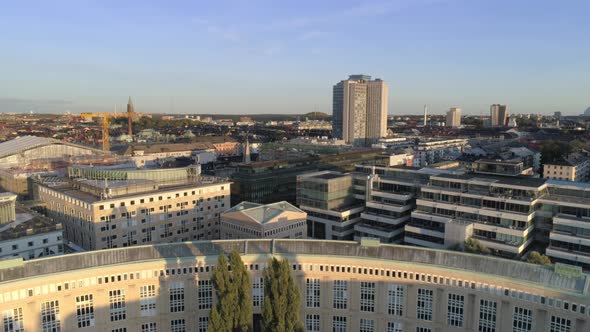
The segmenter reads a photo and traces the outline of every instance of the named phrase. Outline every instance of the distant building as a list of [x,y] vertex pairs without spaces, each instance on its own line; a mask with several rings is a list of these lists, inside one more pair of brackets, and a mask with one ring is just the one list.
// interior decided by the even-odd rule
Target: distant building
[[590,158],[579,153],[575,153],[560,161],[551,162],[543,164],[543,177],[547,179],[552,179],[565,181],[584,182],[588,182],[590,175]]
[[306,213],[286,201],[263,205],[249,202],[243,202],[222,213],[221,216],[221,239],[266,239],[270,238],[285,239],[302,239],[306,238],[307,231],[306,220]]
[[490,112],[491,126],[494,127],[503,127],[507,125],[508,114],[507,107],[506,105],[494,104],[490,106]]
[[418,167],[424,167],[431,164],[437,163],[447,158],[458,157],[468,145],[468,140],[463,138],[448,139],[444,138],[433,138],[429,139],[422,139],[414,146],[414,157],[413,166]]
[[384,81],[379,79],[371,80],[371,76],[365,75],[350,75],[348,80],[344,80],[333,86],[333,136],[340,139],[344,139],[346,143],[352,144],[356,146],[365,146],[375,142],[380,138],[386,136],[387,126],[388,94],[388,88]]
[[449,127],[456,128],[461,126],[461,110],[460,108],[452,107],[446,114],[446,126]]

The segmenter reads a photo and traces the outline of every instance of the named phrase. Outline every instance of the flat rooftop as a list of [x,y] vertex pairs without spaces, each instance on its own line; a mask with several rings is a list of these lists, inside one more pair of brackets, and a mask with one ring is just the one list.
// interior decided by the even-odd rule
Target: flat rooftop
[[235,248],[241,255],[283,255],[291,257],[296,261],[298,256],[333,257],[352,257],[370,260],[397,261],[407,265],[428,266],[435,268],[456,270],[459,276],[462,272],[506,278],[523,283],[532,283],[542,287],[573,294],[586,298],[590,292],[587,286],[590,275],[568,276],[557,273],[550,267],[495,257],[452,251],[430,249],[398,245],[380,244],[368,247],[362,246],[360,242],[345,241],[270,239],[259,240],[231,240],[201,241],[129,247],[125,248],[92,251],[53,257],[48,257],[5,266],[0,263],[0,284],[20,279],[106,266],[154,260],[170,260],[177,261],[180,257],[217,256],[223,253],[227,255]]
[[61,230],[61,224],[35,212],[18,205],[16,207],[16,221],[11,223],[5,224],[0,227],[0,241],[3,241],[17,239],[21,237],[41,234]]

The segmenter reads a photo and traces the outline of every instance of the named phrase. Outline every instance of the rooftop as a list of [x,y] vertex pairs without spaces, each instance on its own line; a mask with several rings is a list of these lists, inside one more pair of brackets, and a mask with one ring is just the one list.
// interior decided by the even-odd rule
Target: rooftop
[[266,224],[278,221],[277,217],[286,212],[306,213],[304,211],[285,201],[265,205],[251,202],[243,202],[229,209],[222,213],[222,216],[231,216],[235,214],[239,214],[245,216],[259,224]]
[[70,143],[60,141],[55,139],[42,137],[32,136],[21,136],[23,137],[18,137],[12,140],[0,143],[0,158],[16,154],[26,150],[32,149],[36,147],[49,145],[54,144],[59,144],[68,145],[95,151],[102,154],[102,151],[88,147],[77,145]]
[[15,239],[22,237],[46,233],[61,230],[61,223],[56,222],[51,219],[37,213],[24,207],[17,205],[16,208],[16,221],[0,226],[0,241]]
[[202,241],[129,247],[120,249],[100,250],[54,257],[50,257],[27,261],[11,261],[0,263],[0,284],[25,278],[112,265],[127,264],[151,260],[177,260],[183,257],[189,258],[199,256],[216,256],[222,253],[227,254],[236,248],[242,255],[282,255],[291,257],[295,261],[301,256],[351,257],[392,262],[402,262],[407,265],[426,266],[456,270],[459,276],[463,271],[479,275],[495,276],[576,295],[587,300],[590,291],[587,285],[590,276],[586,274],[576,277],[563,275],[555,272],[549,267],[489,256],[478,255],[452,251],[428,249],[408,246],[381,244],[365,248],[360,242],[344,241],[313,240],[263,239],[261,240],[242,240]]

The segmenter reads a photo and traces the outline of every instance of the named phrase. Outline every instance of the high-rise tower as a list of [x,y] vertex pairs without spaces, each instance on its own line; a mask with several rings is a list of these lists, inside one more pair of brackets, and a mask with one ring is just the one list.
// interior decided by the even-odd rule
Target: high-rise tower
[[508,116],[507,105],[494,104],[490,106],[490,116],[491,126],[496,127],[505,127],[507,124]]
[[342,139],[347,143],[359,146],[365,146],[377,141],[380,138],[386,136],[387,126],[388,92],[388,88],[385,82],[379,79],[371,80],[371,76],[365,75],[350,75],[348,80],[344,80],[333,86],[333,137]]
[[134,107],[131,97],[130,96],[128,102],[127,107],[128,127],[128,134],[132,139],[133,135],[132,130],[132,125],[133,117],[135,116]]
[[446,114],[446,126],[449,127],[456,128],[460,126],[461,126],[461,109],[456,107],[452,107]]

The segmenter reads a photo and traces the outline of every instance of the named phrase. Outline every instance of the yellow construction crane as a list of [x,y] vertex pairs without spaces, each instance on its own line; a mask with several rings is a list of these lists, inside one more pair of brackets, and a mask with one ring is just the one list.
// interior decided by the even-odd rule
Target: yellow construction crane
[[101,118],[102,120],[101,124],[102,130],[102,145],[103,151],[108,152],[110,151],[110,138],[108,125],[109,123],[109,118],[110,114],[106,112],[102,112],[98,113],[81,113],[81,117],[89,119]]

